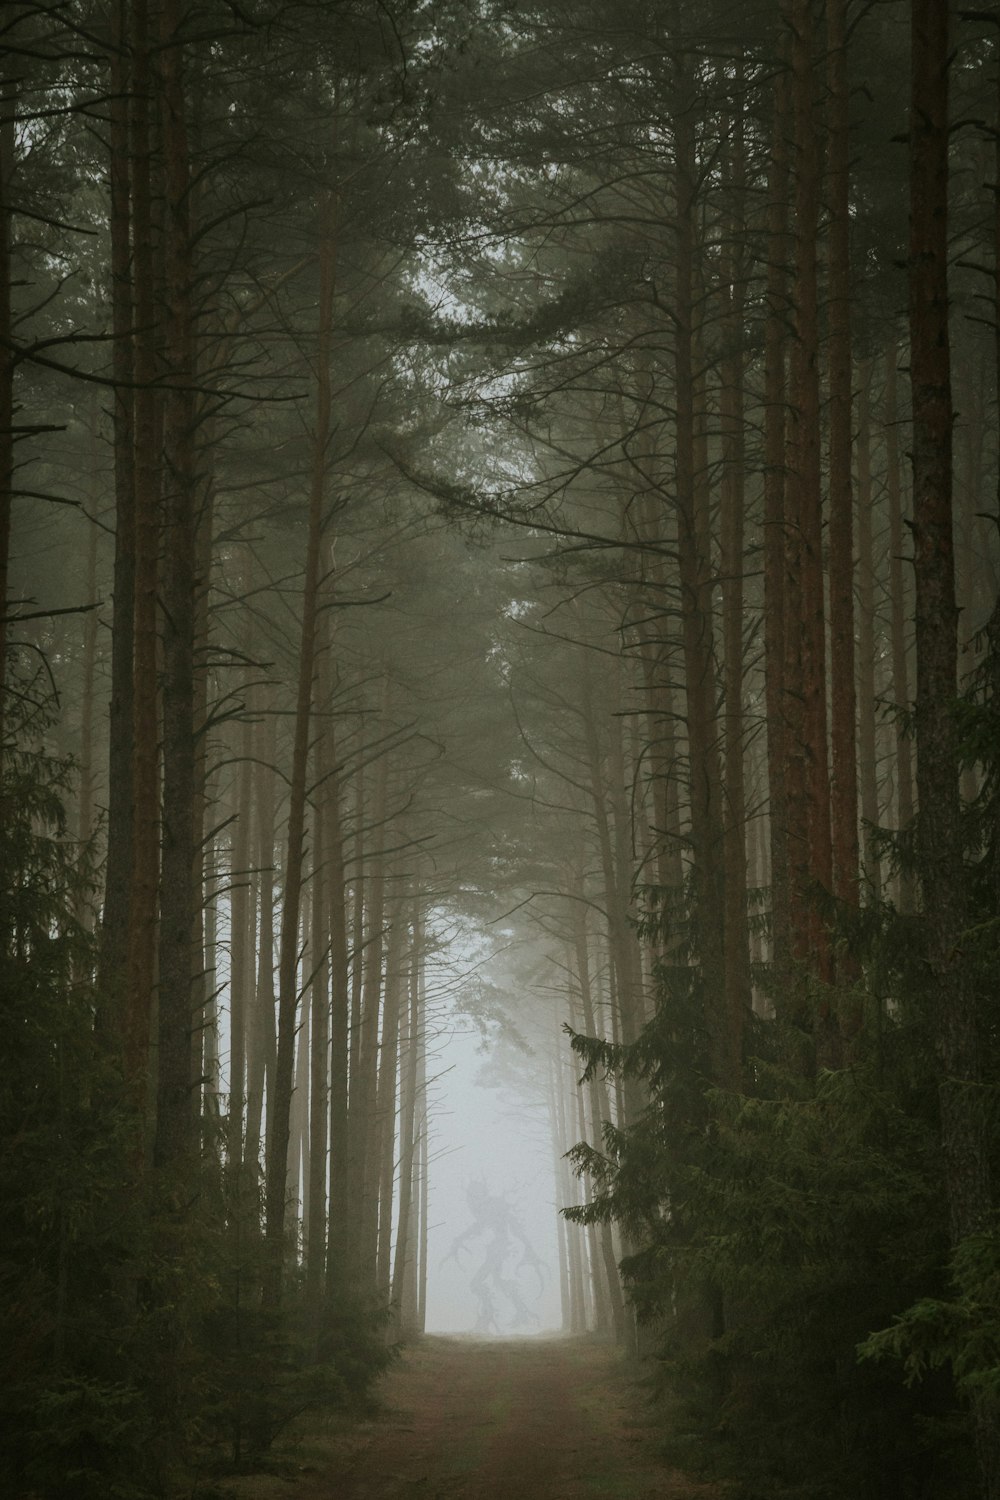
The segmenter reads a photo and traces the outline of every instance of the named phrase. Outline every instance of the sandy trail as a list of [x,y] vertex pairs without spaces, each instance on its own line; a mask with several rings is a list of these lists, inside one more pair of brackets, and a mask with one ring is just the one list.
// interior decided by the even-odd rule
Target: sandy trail
[[297,1479],[243,1481],[227,1493],[253,1500],[399,1500],[677,1500],[712,1500],[713,1490],[686,1480],[656,1460],[655,1435],[646,1423],[640,1397],[625,1379],[612,1349],[585,1339],[480,1340],[432,1337],[409,1350],[381,1385],[381,1414],[355,1432],[350,1440],[312,1446],[307,1466]]

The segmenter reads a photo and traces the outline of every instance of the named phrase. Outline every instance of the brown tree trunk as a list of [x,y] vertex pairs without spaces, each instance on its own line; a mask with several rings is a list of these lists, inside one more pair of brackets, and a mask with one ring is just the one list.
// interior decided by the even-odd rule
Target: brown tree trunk
[[330,958],[327,844],[327,801],[323,782],[328,767],[326,734],[317,737],[315,757],[317,787],[314,794],[313,837],[312,923],[311,948],[312,963],[308,1165],[305,1255],[305,1297],[308,1326],[318,1329],[323,1293],[328,1232],[327,1175],[328,1126],[330,1113],[329,1080],[330,1046]]
[[284,888],[279,953],[278,1011],[272,1130],[269,1141],[266,1180],[266,1232],[270,1258],[264,1301],[275,1306],[280,1299],[285,1227],[285,1166],[288,1152],[297,1006],[297,954],[300,898],[302,885],[306,784],[316,653],[316,629],[321,545],[326,489],[326,472],[331,426],[330,362],[335,274],[334,203],[331,195],[324,206],[319,257],[320,285],[319,289],[316,408],[294,736]]
[[192,996],[195,917],[202,895],[194,891],[196,766],[194,649],[196,617],[196,494],[195,415],[192,394],[195,373],[193,283],[189,213],[189,167],[178,0],[161,0],[159,61],[162,79],[162,131],[165,177],[164,278],[166,309],[165,352],[170,381],[164,403],[162,511],[164,518],[162,601],[163,721],[162,856],[158,964],[158,1049],[155,1157],[160,1165],[179,1164],[190,1152],[194,1143],[193,1084],[191,1069]]
[[0,63],[0,216],[0,758],[4,755],[5,736],[6,659],[9,600],[9,574],[14,472],[15,354],[13,344],[12,274],[13,185],[17,83],[10,73],[12,59]]
[[153,148],[150,16],[146,0],[136,0],[131,8],[133,51],[131,106],[132,226],[134,317],[135,570],[132,705],[132,856],[128,939],[128,976],[124,1029],[125,1073],[140,1109],[147,1104],[155,963],[159,853],[157,670],[157,609],[159,466],[159,426],[155,385],[157,374],[155,278],[152,203],[152,152]]
[[[790,0],[794,148],[794,205],[795,327],[790,376],[787,513],[785,697],[791,723],[785,758],[789,766],[789,823],[792,911],[796,926],[796,953],[823,982],[832,980],[829,928],[821,901],[832,892],[832,853],[827,718],[825,621],[822,540],[817,242],[819,215],[819,157],[812,44],[814,30],[811,0]],[[824,1062],[835,1061],[834,1021],[827,993],[820,1004],[816,1030],[819,1055]],[[805,915],[803,923],[795,916],[796,907]]]
[[[832,772],[831,805],[834,896],[847,907],[856,908],[859,901],[859,868],[854,611],[854,559],[852,470],[852,354],[850,236],[850,146],[846,0],[827,0],[828,224],[829,514],[830,660],[831,667],[830,704]],[[843,977],[854,977],[849,963]]]
[[131,161],[129,137],[130,43],[127,0],[115,0],[111,7],[109,219],[111,285],[115,531],[110,677],[107,844],[99,965],[99,988],[102,998],[98,1014],[98,1028],[107,1039],[116,1034],[123,993],[129,929],[132,864],[133,787],[132,782],[134,613],[135,609],[135,493],[133,315],[131,248]]
[[[894,343],[886,354],[885,427],[889,521],[889,579],[891,615],[892,696],[897,710],[895,740],[896,792],[896,817],[898,830],[903,831],[910,827],[914,813],[914,784],[913,745],[905,718],[910,712],[910,680],[907,647],[907,604],[903,552],[902,472],[899,445],[899,417],[897,393],[897,350]],[[899,903],[901,912],[909,913],[915,910],[915,886],[912,867],[901,869],[899,884]]]
[[858,672],[860,784],[862,816],[866,826],[865,847],[865,871],[876,900],[881,897],[881,864],[870,829],[880,822],[877,767],[878,755],[876,720],[876,703],[878,688],[876,677],[875,572],[871,470],[870,411],[871,364],[867,362],[862,371],[858,405],[857,467],[858,539]]
[[[379,1040],[385,942],[386,876],[384,848],[376,848],[367,862],[368,895],[364,909],[366,936],[362,953],[359,936],[355,934],[355,962],[361,967],[362,983],[359,1047],[356,1074],[352,1072],[348,1134],[351,1157],[349,1197],[352,1211],[349,1281],[355,1291],[373,1294],[377,1251],[379,1161],[375,1154],[375,1126],[377,1117]],[[379,845],[385,845],[389,774],[388,755],[379,761],[372,807],[372,823]],[[381,722],[387,722],[388,683],[383,688]]]
[[[348,1221],[351,1210],[348,1196],[349,1130],[349,1033],[350,1011],[347,899],[340,783],[335,773],[327,778],[321,793],[326,809],[327,888],[329,907],[331,1006],[329,1157],[329,1218],[326,1295],[329,1303],[343,1288],[348,1252]],[[332,765],[336,766],[337,748],[333,718],[326,727],[327,751]]]
[[789,882],[789,813],[786,758],[788,742],[786,722],[788,709],[784,684],[786,655],[785,622],[786,487],[785,456],[787,422],[785,368],[788,315],[787,266],[789,255],[788,214],[789,157],[789,81],[786,69],[780,69],[775,84],[773,137],[768,170],[768,235],[764,397],[764,647],[767,738],[768,822],[771,883],[771,955],[776,983],[782,984],[791,947],[792,927]]
[[[572,902],[574,976],[580,999],[584,1035],[591,1037],[598,1036],[590,975],[590,957],[587,943],[586,908],[582,901]],[[600,1255],[604,1273],[611,1323],[616,1342],[623,1343],[626,1335],[626,1320],[623,1294],[610,1223],[603,1223],[599,1229]],[[611,1110],[605,1080],[596,1071],[589,1084],[590,1099],[591,1139],[597,1150],[603,1150],[603,1125],[611,1120]],[[578,886],[578,891],[582,896],[582,886]]]
[[[941,1132],[952,1242],[956,1246],[991,1221],[990,1142],[975,991],[961,943],[967,915],[956,718],[958,638],[952,508],[952,412],[948,300],[949,7],[932,0],[912,0],[911,45],[909,312],[913,422],[913,519],[917,676],[916,723],[919,808],[918,859],[927,960],[937,1025]],[[973,1415],[983,1493],[991,1499],[1000,1493],[1000,1437],[995,1404],[988,1392],[973,1398]]]
[[[272,1098],[274,1038],[274,878],[275,824],[275,794],[273,765],[276,753],[275,715],[269,711],[265,714],[259,753],[263,762],[257,769],[255,796],[257,815],[257,852],[259,904],[259,932],[257,944],[257,973],[253,1004],[252,1024],[247,1028],[247,1090],[244,1161],[255,1176],[259,1173],[265,1087]],[[251,900],[251,925],[256,901]]]
[[405,985],[403,966],[406,953],[407,926],[404,918],[405,898],[401,892],[395,895],[391,905],[380,1052],[373,1156],[377,1171],[377,1244],[375,1282],[380,1304],[388,1303],[391,1293],[391,1250],[396,1152],[396,1135],[401,1011]]
[[696,423],[694,367],[694,246],[696,193],[691,91],[687,58],[676,57],[673,120],[675,164],[675,328],[674,385],[676,408],[675,483],[688,746],[693,876],[699,953],[712,1077],[724,1087],[739,1088],[735,1041],[730,1035],[725,1010],[725,912],[722,790],[716,716],[716,681],[712,613],[711,563],[706,544],[709,534],[707,485],[696,464]]
[[420,1009],[420,979],[423,956],[423,924],[418,895],[413,902],[412,947],[408,980],[408,1009],[402,1070],[402,1091],[400,1109],[400,1176],[398,1221],[394,1253],[390,1300],[391,1316],[390,1330],[395,1339],[414,1332],[413,1313],[405,1289],[415,1255],[414,1215],[416,1146],[417,1142],[417,1101],[420,1029],[422,1024]]
[[241,725],[239,751],[240,757],[236,772],[235,818],[232,829],[230,871],[230,982],[229,986],[230,1044],[227,1152],[231,1168],[238,1168],[242,1157],[247,1084],[248,1019],[253,1013],[254,960],[255,954],[250,865],[253,770],[253,725],[247,713]]
[[[744,727],[744,588],[745,510],[744,311],[746,291],[742,248],[737,238],[744,220],[745,170],[741,112],[735,113],[731,126],[734,136],[727,165],[733,202],[725,267],[724,355],[721,372],[720,417],[722,440],[721,518],[720,525],[723,623],[724,685],[724,780],[725,998],[728,1078],[739,1088],[742,1079],[744,1026],[751,1009],[750,954],[747,896],[747,826]],[[737,103],[742,105],[742,82]]]

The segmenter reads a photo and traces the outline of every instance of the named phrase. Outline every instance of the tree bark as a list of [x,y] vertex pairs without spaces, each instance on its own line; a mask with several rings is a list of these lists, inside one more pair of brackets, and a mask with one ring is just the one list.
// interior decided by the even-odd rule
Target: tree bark
[[789,824],[785,674],[786,647],[785,628],[786,479],[785,452],[787,426],[785,372],[788,316],[787,265],[789,256],[788,213],[789,158],[788,131],[789,84],[787,71],[782,67],[775,81],[773,133],[767,180],[768,205],[764,401],[764,644],[767,738],[768,826],[771,878],[771,957],[778,986],[783,983],[791,945],[788,830]]
[[285,1228],[285,1169],[288,1149],[297,1009],[297,956],[300,900],[302,885],[307,762],[312,717],[321,541],[325,506],[327,454],[331,430],[330,364],[335,273],[335,206],[330,194],[324,206],[319,255],[320,276],[316,378],[316,409],[296,705],[284,889],[279,950],[278,1012],[272,1131],[268,1149],[266,1193],[266,1233],[269,1257],[265,1302],[275,1306],[280,1300]]
[[116,1033],[125,977],[131,901],[133,798],[132,774],[134,613],[135,609],[135,500],[133,296],[131,258],[131,162],[129,138],[130,44],[127,0],[115,0],[111,7],[109,215],[111,285],[115,531],[110,679],[107,838],[104,893],[98,973],[101,996],[97,1017],[98,1029],[108,1041]]
[[155,279],[152,202],[152,90],[150,18],[147,0],[136,0],[131,8],[133,51],[131,104],[132,228],[134,319],[135,568],[132,703],[132,854],[129,915],[127,996],[124,1027],[125,1075],[141,1112],[145,1110],[149,1080],[159,869],[157,626],[159,463],[159,425],[155,384],[157,375]]
[[180,1164],[190,1153],[194,1142],[193,1087],[191,1056],[195,916],[202,894],[194,891],[196,767],[195,707],[196,543],[196,491],[195,410],[191,393],[195,378],[194,321],[187,131],[178,0],[161,0],[159,60],[162,80],[162,131],[166,197],[164,233],[165,353],[170,383],[164,400],[162,513],[164,518],[162,601],[163,721],[162,853],[158,965],[158,1048],[155,1159],[162,1166]]
[[[852,358],[850,232],[850,137],[846,0],[826,0],[827,36],[828,125],[827,254],[828,273],[829,487],[830,695],[832,776],[831,795],[833,890],[838,902],[855,909],[859,899],[858,781],[857,775],[852,462]],[[855,977],[849,961],[843,978]]]
[[[948,233],[950,8],[933,0],[911,0],[911,50],[909,312],[913,422],[913,515],[917,690],[918,861],[927,959],[937,1025],[941,1130],[952,1243],[956,1246],[991,1221],[990,1144],[975,993],[961,948],[967,913],[956,716],[958,640],[952,502],[952,408],[949,336]],[[973,1417],[983,1493],[991,1500],[1000,1493],[1000,1438],[995,1403],[988,1392],[973,1398]]]
[[[885,427],[889,521],[889,580],[891,611],[891,644],[893,700],[897,710],[895,740],[896,789],[896,826],[901,831],[909,829],[914,817],[914,767],[913,746],[907,719],[910,712],[910,679],[907,643],[907,598],[904,572],[902,474],[899,446],[899,418],[897,391],[897,348],[893,342],[886,354]],[[915,909],[915,884],[912,866],[908,864],[899,872],[899,903],[901,912],[912,913]]]

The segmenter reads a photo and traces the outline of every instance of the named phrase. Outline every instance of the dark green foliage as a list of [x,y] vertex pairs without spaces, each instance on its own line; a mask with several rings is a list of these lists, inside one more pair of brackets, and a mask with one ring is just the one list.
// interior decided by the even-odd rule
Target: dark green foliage
[[[746,1500],[967,1496],[977,1494],[970,1404],[1000,1409],[1000,1237],[992,1223],[951,1250],[939,1116],[940,1064],[935,1051],[937,997],[928,981],[923,924],[880,901],[845,920],[841,939],[863,964],[863,975],[843,1012],[864,1018],[845,1068],[815,1073],[809,1023],[820,999],[798,975],[783,983],[801,993],[771,993],[779,1020],[755,1017],[748,1042],[743,1095],[726,1094],[709,1086],[700,985],[693,967],[661,970],[658,1012],[631,1050],[574,1036],[573,1046],[588,1066],[642,1077],[649,1105],[629,1132],[607,1131],[603,1154],[578,1146],[574,1159],[599,1187],[592,1206],[568,1214],[579,1221],[615,1219],[631,1247],[622,1265],[633,1302],[656,1339],[658,1398],[670,1404],[673,1457],[731,1481]],[[989,651],[957,710],[967,764],[977,767],[979,790],[964,812],[969,923],[962,945],[963,981],[978,998],[982,1105],[1000,1161],[996,1079],[1000,1062],[995,1002],[1000,971],[996,911],[998,806],[995,658]],[[884,850],[897,861],[909,858],[912,830],[902,840],[884,833]]]
[[388,1358],[374,1318],[357,1308],[332,1308],[319,1334],[301,1328],[300,1298],[293,1287],[280,1315],[261,1313],[261,1219],[255,1193],[245,1194],[238,1213],[221,1187],[213,1150],[178,1184],[140,1170],[135,1127],[116,1066],[95,1032],[94,941],[85,920],[93,894],[86,859],[68,837],[63,807],[73,767],[45,748],[54,710],[43,674],[33,678],[14,664],[8,718],[18,746],[4,754],[0,812],[0,1203],[0,1494],[51,1500],[137,1500],[161,1492],[177,1474],[206,1465],[257,1462],[275,1436],[306,1409],[358,1401]]

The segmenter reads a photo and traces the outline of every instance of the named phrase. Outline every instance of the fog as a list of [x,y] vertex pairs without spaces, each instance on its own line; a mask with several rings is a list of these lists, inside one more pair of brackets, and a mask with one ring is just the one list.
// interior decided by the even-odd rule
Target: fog
[[542,1108],[532,1109],[486,1081],[489,1070],[480,1032],[457,1022],[442,1040],[431,1098],[427,1331],[443,1333],[484,1332],[507,1335],[530,1335],[560,1327],[560,1310],[555,1186],[548,1119]]

